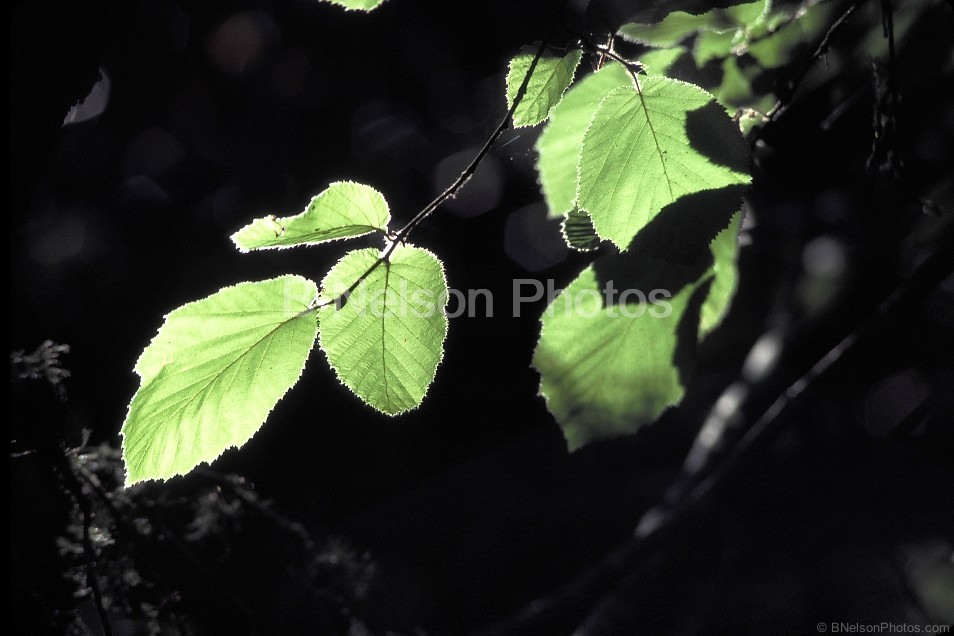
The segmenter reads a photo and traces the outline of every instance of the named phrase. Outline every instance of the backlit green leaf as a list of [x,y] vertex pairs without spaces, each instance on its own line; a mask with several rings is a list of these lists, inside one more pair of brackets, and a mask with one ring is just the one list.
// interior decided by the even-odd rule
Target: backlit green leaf
[[[770,7],[770,0],[759,0],[755,2],[736,5],[726,8],[717,8],[701,14],[692,14],[681,11],[675,11],[667,15],[661,21],[651,24],[628,24],[621,26],[618,33],[627,40],[658,47],[670,47],[698,32],[721,34],[729,34],[728,38],[718,41],[729,43],[739,33],[739,38],[762,24]],[[732,45],[726,44],[723,54],[727,54]]]
[[315,283],[297,276],[286,276],[266,281],[243,283],[223,289],[204,299],[184,305],[167,315],[162,328],[136,364],[142,383],[131,403],[121,433],[127,485],[150,479],[165,479],[187,472],[202,462],[211,462],[227,448],[242,446],[260,427],[276,403],[299,378],[317,334],[316,313],[308,308],[318,292]]
[[[525,92],[513,115],[513,123],[515,127],[532,126],[545,120],[556,105],[571,82],[576,68],[581,58],[581,50],[574,50],[561,57],[545,53],[539,59],[530,78]],[[506,80],[507,88],[506,92],[508,107],[512,107],[519,89],[528,73],[536,52],[535,48],[525,47],[518,55],[511,60]]]
[[640,56],[639,61],[647,74],[665,75],[669,68],[685,53],[685,48],[676,46],[678,47],[651,50]]
[[[835,7],[830,3],[819,3],[809,7],[795,19],[785,22],[774,32],[752,42],[747,48],[748,53],[754,58],[763,69],[775,68],[789,64],[798,47],[814,46],[813,42],[819,39],[834,19]],[[884,37],[878,37],[879,41],[884,41]]]
[[671,47],[677,44],[690,35],[707,26],[710,22],[709,14],[695,15],[680,11],[674,11],[655,24],[642,24],[634,23],[623,25],[618,31],[621,36],[630,41],[658,47]]
[[384,2],[384,0],[321,0],[323,1],[332,3],[343,7],[347,10],[353,10],[370,11],[374,9]]
[[280,249],[301,245],[312,245],[334,240],[360,236],[375,231],[386,232],[390,216],[386,201],[379,192],[368,186],[351,182],[336,182],[312,199],[304,212],[291,217],[279,218],[269,216],[257,219],[232,235],[233,242],[243,252],[260,249]]
[[666,289],[632,289],[615,280],[617,293],[607,302],[607,283],[599,274],[600,265],[616,257],[603,257],[582,272],[549,306],[542,319],[541,335],[533,357],[533,366],[541,373],[540,392],[546,399],[548,408],[560,424],[572,450],[594,439],[630,432],[656,418],[666,407],[680,401],[684,390],[674,360],[677,343],[677,329],[695,286],[688,286],[671,297]]
[[[684,382],[691,376],[694,364],[694,342],[715,327],[729,305],[735,286],[735,253],[739,219],[738,206],[744,186],[730,187],[687,195],[668,207],[638,234],[628,251],[600,256],[554,300],[543,315],[541,334],[532,362],[541,375],[540,391],[573,448],[593,439],[634,431],[640,426],[656,419],[667,406],[681,400]],[[700,328],[700,309],[706,316]]]
[[693,57],[697,66],[701,67],[711,59],[722,58],[730,55],[735,45],[739,43],[741,31],[720,31],[704,30],[698,34],[693,47]]
[[738,268],[737,264],[739,245],[738,240],[742,219],[742,211],[734,215],[730,224],[715,237],[710,245],[713,258],[712,279],[706,299],[702,305],[699,324],[699,339],[702,339],[721,323],[730,306],[736,291],[738,282]]
[[339,379],[360,398],[371,406],[391,416],[419,407],[432,381],[441,357],[448,324],[444,313],[448,290],[441,262],[428,250],[400,244],[385,262],[375,265],[382,253],[375,249],[354,250],[345,255],[326,276],[322,284],[321,301],[337,300],[357,279],[364,278],[345,301],[329,304],[319,309],[320,346]]
[[551,217],[560,217],[573,209],[576,198],[578,180],[577,169],[580,149],[586,129],[601,100],[613,89],[623,86],[632,86],[632,77],[621,64],[609,63],[598,72],[591,74],[574,84],[552,111],[549,121],[536,143],[539,158],[537,164],[541,186]]
[[620,87],[609,93],[599,105],[584,136],[579,162],[579,187],[577,201],[579,208],[589,213],[598,234],[625,249],[638,231],[666,206],[687,194],[749,182],[750,177],[745,170],[746,153],[738,130],[720,107],[711,108],[712,96],[698,87],[660,76],[649,76],[641,79],[642,97],[634,87]]
[[700,32],[693,48],[693,53],[696,63],[700,67],[712,58],[725,58],[734,53],[740,53],[751,40],[762,36],[768,28],[771,15],[772,4],[770,0],[758,0],[751,3],[737,5],[723,9],[715,9],[706,14],[720,13],[722,28],[709,26]]

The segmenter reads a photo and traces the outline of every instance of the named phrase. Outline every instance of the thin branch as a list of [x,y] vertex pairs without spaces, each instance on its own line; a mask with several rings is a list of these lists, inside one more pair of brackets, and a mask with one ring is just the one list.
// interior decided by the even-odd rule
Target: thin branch
[[386,246],[377,260],[343,292],[334,298],[314,303],[308,311],[315,310],[333,304],[339,305],[347,301],[347,297],[374,271],[383,263],[387,261],[399,244],[403,244],[416,227],[438,209],[447,200],[454,197],[473,175],[483,160],[489,153],[500,136],[510,125],[514,113],[524,97],[532,75],[562,17],[567,0],[562,1],[546,35],[541,41],[509,109],[475,156],[454,181],[432,201],[414,215],[409,222],[393,234],[393,238]]
[[82,541],[86,558],[86,578],[92,592],[95,607],[105,636],[112,636],[112,629],[104,602],[102,590],[99,583],[96,571],[95,550],[91,538],[90,531],[93,515],[87,500],[85,504],[79,503],[83,516],[83,532]]
[[884,79],[877,59],[872,61],[875,95],[873,107],[873,134],[871,150],[867,164],[869,171],[873,168],[880,172],[888,171],[896,177],[901,177],[901,164],[895,151],[898,107],[900,101],[896,81],[896,55],[893,7],[890,0],[879,0],[882,17],[882,30],[888,46],[888,59]]
[[454,197],[475,172],[480,163],[489,152],[498,138],[508,127],[517,108],[525,95],[531,77],[548,44],[550,33],[542,40],[520,85],[510,108],[473,159],[452,184],[420,211],[402,228],[395,234],[395,242],[403,242],[410,233],[424,220],[447,200]]
[[[184,544],[166,524],[157,518],[151,518],[152,522],[159,526],[163,537],[212,582],[216,583],[237,609],[250,618],[254,616],[254,612],[246,602],[232,587],[228,582],[219,575],[205,566],[188,546]],[[117,505],[112,494],[105,489],[97,476],[82,466],[75,465],[76,472],[88,485],[110,512],[115,523],[132,539],[140,535],[134,523],[128,520],[126,514]]]
[[316,543],[306,528],[300,523],[284,516],[240,486],[245,480],[239,477],[232,478],[203,467],[198,467],[193,471],[221,486],[228,488],[231,493],[249,507],[273,523],[279,528],[299,541],[306,552],[312,555],[317,555]]
[[888,42],[889,64],[889,76],[888,83],[893,93],[895,82],[895,74],[896,54],[894,29],[893,8],[891,4],[891,0],[881,0],[881,4],[883,27],[883,33]]
[[826,54],[835,35],[864,1],[860,0],[851,4],[841,16],[831,25],[813,53],[808,59],[794,78],[789,81],[785,94],[781,95],[775,106],[766,113],[767,123],[777,120],[784,112],[816,60],[820,58]]
[[93,514],[91,501],[83,490],[78,473],[70,459],[66,454],[59,454],[53,465],[58,468],[69,492],[82,514],[82,542],[84,553],[86,581],[91,591],[94,605],[105,636],[112,636],[112,630],[102,591],[96,570],[96,552],[92,542],[91,529]]
[[61,356],[70,352],[70,346],[66,344],[59,344],[49,340],[45,340],[31,354],[26,354],[24,350],[13,352],[10,356],[11,372],[14,380],[33,380],[44,379],[53,387],[56,397],[61,401],[65,401],[66,395],[64,380],[70,377],[70,372],[62,366]]
[[610,36],[608,44],[602,48],[583,37],[581,41],[601,55],[617,61],[623,65],[632,77],[655,147],[660,159],[670,198],[675,200],[670,177],[666,165],[666,155],[661,149],[655,127],[652,123],[645,99],[639,80],[638,74],[642,69],[640,64],[627,60],[613,51],[614,36]]

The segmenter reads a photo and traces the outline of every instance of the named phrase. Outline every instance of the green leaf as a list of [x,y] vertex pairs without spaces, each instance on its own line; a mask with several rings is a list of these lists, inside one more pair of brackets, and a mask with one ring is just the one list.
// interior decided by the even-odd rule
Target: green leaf
[[712,281],[709,287],[707,296],[701,307],[698,334],[700,341],[721,323],[730,306],[738,285],[738,268],[737,263],[739,247],[738,239],[742,221],[742,212],[738,211],[733,217],[729,225],[714,238],[709,247],[713,256]]
[[359,10],[368,12],[376,8],[385,1],[383,0],[321,0],[323,1],[332,3],[343,7],[347,10]]
[[750,80],[739,66],[735,56],[731,56],[724,59],[722,63],[723,76],[721,83],[714,92],[720,104],[730,110],[751,102],[753,97],[753,92]]
[[[654,24],[641,24],[635,23],[624,25],[618,31],[621,36],[630,41],[657,47],[670,47],[698,32],[714,34],[728,34],[728,38],[713,40],[708,46],[715,50],[716,42],[731,42],[736,36],[740,39],[754,28],[762,25],[771,6],[769,0],[759,0],[755,2],[737,5],[726,8],[716,8],[701,14],[691,14],[676,10]],[[722,55],[728,54],[731,45],[724,48]]]
[[292,217],[278,218],[270,216],[257,219],[232,235],[232,240],[242,253],[259,249],[281,249],[301,245],[312,245],[330,241],[364,235],[375,231],[385,233],[390,217],[388,206],[383,196],[372,187],[352,182],[335,182],[321,193],[314,197],[303,212]]
[[789,64],[798,47],[809,45],[819,38],[834,18],[834,7],[829,3],[820,3],[808,8],[796,18],[779,27],[777,31],[749,44],[747,51],[763,69],[777,68]]
[[724,58],[730,55],[738,42],[738,38],[742,33],[738,31],[720,31],[704,30],[698,34],[693,47],[693,57],[697,66],[701,68],[709,59]]
[[202,462],[211,462],[227,448],[242,446],[260,427],[276,403],[299,378],[318,331],[314,311],[308,309],[318,290],[313,282],[297,276],[286,276],[266,281],[243,283],[225,288],[204,299],[183,306],[168,314],[156,337],[145,350],[134,368],[143,380],[130,405],[121,433],[127,485],[151,479],[165,479],[187,472]]
[[398,245],[387,260],[375,266],[382,254],[374,249],[355,250],[345,255],[326,276],[322,284],[321,300],[327,302],[338,299],[356,280],[362,280],[343,303],[328,304],[319,309],[320,346],[339,379],[360,398],[371,406],[388,415],[395,415],[419,407],[432,381],[442,356],[447,327],[444,309],[448,294],[442,263],[430,251],[407,245]]
[[[741,136],[723,110],[713,104],[715,112],[708,108],[713,99],[710,94],[698,87],[660,76],[649,76],[641,80],[642,95],[632,87],[615,88],[601,102],[583,139],[579,162],[579,187],[577,200],[579,207],[589,213],[598,235],[625,250],[638,231],[666,206],[687,194],[749,182]],[[711,128],[724,123],[731,124],[726,128]],[[725,151],[732,151],[728,156],[718,156]]]
[[552,111],[549,122],[538,139],[536,146],[539,156],[537,164],[541,186],[547,203],[550,216],[555,218],[570,212],[575,206],[578,179],[577,170],[580,149],[586,129],[601,100],[613,89],[623,86],[632,86],[632,78],[623,66],[614,62],[576,82]]
[[744,186],[734,186],[685,196],[669,207],[638,234],[628,251],[599,257],[551,303],[542,319],[541,335],[532,362],[541,375],[540,391],[573,448],[593,439],[634,431],[641,425],[655,420],[667,406],[681,400],[684,382],[693,372],[694,343],[700,331],[700,311],[707,302],[705,330],[713,328],[729,305],[734,287],[734,243],[739,221],[739,204]]
[[[557,105],[570,83],[581,58],[581,50],[574,50],[561,57],[545,53],[539,59],[529,80],[525,93],[513,115],[514,127],[532,126],[546,120],[552,109]],[[524,47],[519,54],[511,60],[506,80],[507,88],[506,93],[508,108],[512,107],[517,94],[529,70],[536,53],[535,47]]]
[[[598,273],[601,266],[619,257],[602,257],[582,272],[549,306],[542,319],[541,335],[533,356],[533,366],[541,373],[540,393],[546,400],[548,408],[560,424],[572,450],[594,439],[630,432],[656,418],[666,407],[680,401],[684,391],[674,360],[677,343],[677,330],[695,286],[687,286],[670,298],[660,294],[652,298],[653,290],[616,286],[618,292],[626,291],[630,294],[619,303],[620,293],[607,303],[607,286]],[[642,265],[654,266],[645,258]]]
[[590,251],[594,250],[599,246],[600,240],[593,226],[589,215],[576,209],[569,212],[564,219],[561,227],[564,238],[569,247],[578,251]]
[[729,19],[732,28],[740,27],[750,31],[762,32],[755,27],[760,28],[765,25],[771,13],[773,6],[771,0],[757,0],[754,2],[734,5],[721,10]]
[[642,24],[634,23],[623,25],[617,33],[628,41],[659,47],[671,47],[677,44],[687,37],[710,24],[711,18],[710,14],[695,15],[680,11],[674,11],[655,24]]
[[672,47],[674,48],[657,49],[651,50],[640,56],[639,61],[647,74],[654,75],[665,75],[669,69],[685,52],[684,47]]
[[763,35],[767,28],[772,6],[770,0],[760,0],[750,3],[737,5],[720,10],[716,9],[708,13],[721,12],[721,20],[723,28],[708,27],[700,32],[693,48],[693,53],[696,63],[701,68],[708,60],[716,58],[726,58],[733,54],[739,54],[751,39]]

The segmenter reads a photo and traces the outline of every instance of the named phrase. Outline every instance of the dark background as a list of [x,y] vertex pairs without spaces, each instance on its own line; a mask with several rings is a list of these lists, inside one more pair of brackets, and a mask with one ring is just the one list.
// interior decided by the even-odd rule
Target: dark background
[[[317,350],[301,379],[247,446],[217,459],[215,470],[243,474],[275,507],[319,536],[338,536],[376,560],[380,579],[360,614],[373,631],[425,629],[429,634],[459,633],[491,624],[570,579],[631,533],[640,513],[659,498],[715,396],[736,377],[750,347],[764,331],[777,330],[789,345],[776,383],[756,388],[754,403],[766,402],[872,312],[946,238],[954,132],[951,103],[952,10],[946,4],[907,2],[899,9],[917,17],[898,48],[902,103],[893,151],[905,161],[901,178],[869,168],[874,100],[867,43],[880,24],[877,3],[868,2],[809,77],[790,110],[764,133],[749,204],[739,297],[724,327],[704,347],[684,404],[636,435],[592,445],[571,455],[536,390],[538,378],[529,365],[543,303],[512,317],[512,280],[549,277],[562,287],[591,259],[563,248],[557,222],[546,221],[533,167],[534,130],[506,131],[462,194],[415,232],[414,242],[441,256],[452,288],[492,290],[494,317],[452,319],[444,360],[422,409],[392,420],[378,415],[341,387]],[[168,310],[237,282],[297,272],[318,281],[346,249],[344,245],[246,255],[236,252],[227,236],[258,215],[293,215],[333,180],[366,182],[385,194],[397,223],[407,220],[455,177],[505,113],[503,71],[517,48],[545,36],[559,2],[388,2],[368,16],[319,2],[132,2],[25,2],[13,10],[11,96],[11,350],[31,349],[47,338],[69,344],[68,444],[87,428],[91,443],[118,443],[118,431],[137,382],[131,367]],[[954,290],[949,277],[862,343],[788,418],[781,434],[735,471],[727,488],[614,590],[602,633],[811,632],[819,620],[937,622],[937,606],[924,601],[924,585],[950,600],[954,587],[942,566],[954,526],[950,457],[954,340]],[[295,580],[247,557],[248,540],[238,533],[233,558],[222,566],[254,602],[254,620],[237,622],[226,601],[210,602],[173,565],[170,586],[181,588],[184,606],[207,633],[315,632],[313,610],[294,597]],[[571,7],[554,40],[573,40],[566,26],[593,25],[646,8],[608,2],[587,14]],[[98,116],[61,127],[68,110],[103,75],[109,79],[108,103]],[[567,631],[590,610],[576,607],[541,634]],[[35,425],[39,412],[25,407],[13,427]],[[813,255],[845,263],[837,270],[811,267]],[[785,72],[792,77],[810,58],[811,46]],[[45,548],[14,538],[13,552]],[[847,103],[826,130],[818,125]]]

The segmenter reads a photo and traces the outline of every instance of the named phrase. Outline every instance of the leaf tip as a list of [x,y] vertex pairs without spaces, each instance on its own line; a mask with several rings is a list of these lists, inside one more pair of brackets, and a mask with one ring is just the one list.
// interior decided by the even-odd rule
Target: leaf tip
[[242,230],[238,230],[229,237],[235,248],[241,253],[246,254],[251,252],[252,248],[248,247],[243,241],[240,235]]

